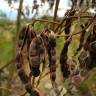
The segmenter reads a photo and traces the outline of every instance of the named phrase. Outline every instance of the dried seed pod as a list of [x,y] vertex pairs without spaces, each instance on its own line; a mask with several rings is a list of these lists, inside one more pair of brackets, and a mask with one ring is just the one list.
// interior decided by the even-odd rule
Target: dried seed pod
[[87,39],[85,43],[84,48],[86,50],[90,50],[90,46],[91,48],[90,44],[91,46],[93,41],[94,42],[96,39],[96,25],[94,25],[92,35],[91,32]]
[[52,82],[55,82],[56,76],[56,48],[55,50],[56,44],[56,39],[55,35],[53,31],[52,30],[49,34],[47,39],[45,40],[48,40],[46,46],[45,44],[48,55],[49,62],[50,72],[50,78]]
[[[84,37],[85,37],[86,30],[83,30],[80,36],[80,42],[75,54],[75,55],[79,54],[77,53],[82,49],[84,41]],[[87,23],[86,23],[82,25],[81,26],[82,30],[86,25],[87,27]]]
[[51,55],[51,59],[50,66],[50,73],[51,71],[50,75],[51,73],[50,77],[52,81],[55,81],[56,77],[56,52],[55,48],[54,48],[50,50],[51,52],[50,51]]
[[72,6],[75,6],[73,7],[77,6],[77,0],[71,0],[72,2]]
[[92,0],[92,8],[95,8],[96,6],[96,0]]
[[38,92],[32,88],[32,86],[30,84],[26,84],[25,89],[28,90],[26,91],[30,93],[30,96],[40,96]]
[[23,65],[23,57],[22,50],[24,46],[25,42],[26,37],[27,38],[26,34],[27,36],[27,31],[28,31],[27,27],[23,27],[20,32],[19,36],[18,45],[16,57],[16,65],[18,72],[18,74],[20,78],[23,83],[27,83],[29,79],[29,78],[25,73],[23,67],[22,69]]
[[[15,64],[17,69],[18,69],[22,68],[22,64],[23,62],[22,61],[21,57],[23,55],[18,52],[17,53],[16,56],[16,63]],[[21,64],[20,62],[21,62],[22,62]]]
[[85,51],[82,51],[78,58],[80,65],[81,68],[84,68],[86,66],[86,62],[87,54]]
[[84,45],[84,50],[87,50],[85,51],[89,50],[89,46],[91,39],[91,34],[90,34],[87,39]]
[[[68,77],[70,73],[69,69],[68,71],[67,57],[68,58],[67,54],[68,50],[68,47],[70,43],[70,41],[68,41],[64,43],[64,46],[61,52],[60,57],[61,71],[63,75],[64,78],[68,78]],[[72,19],[68,19],[66,20],[65,29],[65,34],[68,35],[70,32],[70,28],[72,23]],[[74,16],[75,12],[77,11],[75,10],[70,9],[69,17],[70,16]],[[70,37],[69,36],[66,36],[65,40],[66,40]]]
[[64,78],[68,78],[68,77],[70,73],[70,71],[68,69],[69,67],[67,63],[67,57],[68,59],[67,54],[68,48],[67,47],[69,44],[69,42],[66,42],[64,45],[64,46],[60,55],[60,58],[61,70],[62,73]]
[[56,73],[55,72],[51,72],[50,77],[50,79],[54,82],[56,78]]
[[[17,53],[16,60],[16,66],[18,70],[18,74],[21,80],[25,85],[25,87],[28,93],[31,94],[32,94],[32,96],[33,96],[33,95],[36,96],[40,96],[39,93],[33,89],[32,85],[31,84],[30,82],[29,84],[30,79],[31,78],[27,76],[23,68],[23,55],[21,53]],[[37,94],[39,95],[35,95],[33,94]],[[30,89],[29,87],[30,85]],[[34,92],[35,92],[36,93],[34,93]]]
[[36,37],[36,32],[31,28],[29,28],[27,39],[27,54],[28,54],[27,58],[29,61],[29,49],[31,42],[33,39],[34,38]]
[[31,71],[31,73],[30,74],[36,77],[39,76],[40,72],[39,68],[40,66],[41,61],[40,58],[41,55],[44,54],[45,48],[44,49],[44,44],[41,37],[40,36],[36,36],[38,37],[35,37],[32,41],[30,45],[29,52],[29,63]]
[[[26,74],[24,69],[23,68],[23,63],[24,65],[23,58],[24,60],[23,55],[23,50],[26,40],[28,36],[29,28],[30,27],[26,26],[22,28],[20,32],[19,37],[17,49],[16,60],[16,65],[18,72],[18,74],[21,80],[25,85],[25,87],[27,91],[31,96],[40,96],[38,92],[34,90],[30,82],[28,81],[30,81],[30,77]],[[38,94],[39,95],[37,95],[37,94]]]
[[96,23],[93,28],[93,33],[96,37]]
[[25,25],[23,28],[21,28],[18,41],[18,48],[22,49],[24,47],[26,38],[27,38],[27,34],[29,30]]
[[84,48],[85,50],[89,50],[90,48],[90,44],[96,40],[96,25],[94,25],[93,30],[92,34],[91,32],[87,39],[85,43]]
[[[89,35],[85,43],[84,48],[86,50],[89,52],[89,55],[87,59],[86,60],[86,66],[88,70],[90,70],[95,67],[96,67],[96,41],[95,43],[96,39],[96,25],[94,25],[92,34]],[[87,46],[87,47],[86,48],[86,46]]]

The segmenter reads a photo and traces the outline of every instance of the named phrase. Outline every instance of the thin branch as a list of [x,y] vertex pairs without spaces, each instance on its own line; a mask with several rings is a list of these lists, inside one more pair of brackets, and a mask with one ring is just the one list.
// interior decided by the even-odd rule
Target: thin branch
[[67,17],[69,20],[68,16],[69,18],[68,14],[69,15],[71,11],[69,10],[66,14],[62,21],[60,23],[56,28],[54,31],[56,34],[57,30],[58,32],[59,26],[60,28],[65,21]]
[[10,60],[7,64],[5,64],[2,68],[1,66],[0,71],[1,73],[3,69],[7,67],[11,64],[15,62],[15,59]]
[[93,16],[71,16],[63,18],[63,20],[61,22],[56,28],[54,32],[56,33],[58,30],[60,26],[61,28],[61,26],[65,21],[67,19],[74,18],[72,19],[84,18],[93,18]]
[[59,22],[47,20],[41,19],[34,19],[34,22],[38,21],[42,22],[53,23],[59,25]]
[[72,34],[66,35],[56,35],[56,37],[66,37],[71,36],[72,37],[73,36],[81,33],[89,27],[93,22],[96,18],[96,14],[91,20],[88,20],[88,22],[91,22],[80,31]]
[[[56,0],[56,2],[54,14],[53,21],[55,21],[57,17],[57,13],[60,0]],[[54,23],[53,26],[53,30],[55,26],[55,25]]]
[[21,95],[19,96],[25,96],[27,93],[27,91],[25,92]]
[[61,89],[57,95],[57,96],[61,96],[60,95],[63,90],[63,88],[61,88]]
[[74,16],[71,16],[67,17],[67,16],[63,18],[63,21],[62,19],[61,23],[54,21],[42,19],[34,19],[32,23],[28,23],[27,25],[32,25],[36,23],[37,21],[49,23],[57,24],[58,26],[57,25],[58,28],[54,30],[56,31],[53,32],[58,32],[55,30],[59,30],[57,29],[63,24],[66,19],[71,19],[71,18],[75,19],[82,18],[93,18],[93,16],[91,15],[85,16],[87,15],[83,15],[79,16],[78,15]]

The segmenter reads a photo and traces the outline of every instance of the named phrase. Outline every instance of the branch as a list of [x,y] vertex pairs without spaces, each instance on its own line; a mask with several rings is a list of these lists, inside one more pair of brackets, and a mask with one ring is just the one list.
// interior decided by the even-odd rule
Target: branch
[[[51,23],[59,25],[59,22],[47,20],[41,19],[34,19],[34,23],[38,21],[43,22]],[[31,24],[33,23],[28,23]]]
[[[32,23],[28,23],[27,25],[34,25],[37,21],[40,21],[40,22],[53,23],[53,24],[57,24],[58,26],[57,26],[58,28],[57,29],[56,28],[54,32],[57,32],[59,27],[61,27],[61,26],[64,22],[66,19],[71,19],[72,17],[73,19],[78,19],[78,18],[93,18],[93,16],[89,15],[87,17],[86,15],[81,15],[81,16],[76,15],[76,16],[69,16],[69,17],[66,16],[66,17],[63,18],[63,20],[60,23],[59,22],[53,21],[52,20],[45,20],[45,19],[34,19]],[[56,30],[57,30],[57,31]]]
[[27,93],[27,91],[25,92],[21,95],[19,96],[25,96]]
[[[53,21],[55,21],[57,17],[57,13],[60,0],[56,0],[55,10],[54,14]],[[53,26],[53,30],[55,26],[55,25],[54,23]]]
[[68,37],[68,36],[72,37],[73,36],[81,33],[89,27],[93,22],[94,20],[95,22],[96,16],[95,14],[94,18],[92,15],[93,18],[90,20],[88,20],[89,24],[86,26],[80,31],[72,34],[66,35],[58,35],[57,33],[56,37]]
[[54,32],[56,33],[58,31],[59,27],[61,27],[63,23],[64,23],[66,19],[71,19],[72,17],[72,19],[85,18],[92,18],[94,17],[90,15],[86,16],[87,15],[81,16],[83,15],[79,16],[78,15],[76,16],[68,16],[70,17],[65,16],[61,22],[56,28]]
[[4,66],[0,68],[0,72],[2,72],[3,69],[7,67],[11,64],[15,62],[16,59],[13,59],[11,60],[6,64]]

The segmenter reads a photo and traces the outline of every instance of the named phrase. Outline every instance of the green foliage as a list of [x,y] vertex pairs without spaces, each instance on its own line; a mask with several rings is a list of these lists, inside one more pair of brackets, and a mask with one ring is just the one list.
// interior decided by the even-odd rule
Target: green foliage
[[2,66],[9,61],[12,57],[13,53],[12,54],[14,44],[13,39],[13,38],[15,34],[14,35],[15,31],[14,33],[14,27],[13,22],[10,21],[6,19],[1,19],[0,22],[0,64],[1,62],[0,67]]
[[40,30],[44,28],[44,23],[38,22],[36,22],[34,26],[35,29]]
[[64,42],[64,38],[62,37],[58,38],[57,37],[56,43],[57,41],[57,50],[61,50],[63,47]]

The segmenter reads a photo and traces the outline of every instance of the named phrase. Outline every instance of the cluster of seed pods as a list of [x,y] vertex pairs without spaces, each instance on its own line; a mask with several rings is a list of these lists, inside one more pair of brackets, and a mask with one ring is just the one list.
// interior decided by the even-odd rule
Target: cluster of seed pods
[[[41,34],[37,35],[36,36],[36,32],[32,30],[31,25],[26,25],[28,26],[24,26],[21,30],[19,36],[18,44],[17,49],[16,61],[16,65],[18,72],[18,74],[21,80],[25,85],[25,87],[28,93],[32,96],[39,96],[39,93],[32,87],[31,82],[31,78],[32,76],[37,77],[40,75],[40,64],[43,63],[44,63],[44,58],[45,60],[44,56],[45,52],[48,53],[49,63],[50,73],[50,77],[53,83],[54,81],[55,83],[56,75],[56,51],[55,46],[56,48],[56,41],[55,36],[51,31],[49,34],[45,34],[42,32]],[[23,68],[24,60],[23,61],[24,57],[23,59],[24,55],[23,57],[24,47],[26,44],[27,46],[27,58],[29,62],[30,72],[29,76],[27,76]]]

